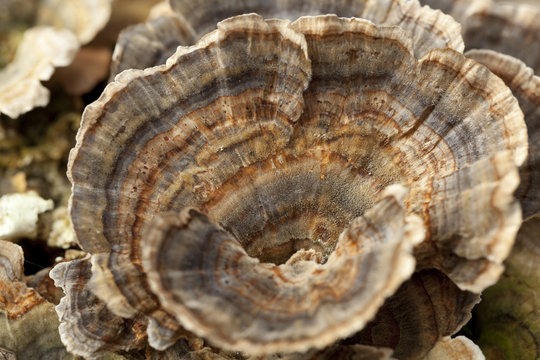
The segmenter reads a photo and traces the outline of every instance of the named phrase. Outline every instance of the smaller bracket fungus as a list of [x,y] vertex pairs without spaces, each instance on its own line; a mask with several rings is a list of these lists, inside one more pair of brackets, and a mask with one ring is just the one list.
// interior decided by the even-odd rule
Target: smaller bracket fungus
[[111,70],[111,79],[125,69],[141,69],[162,64],[176,49],[179,45],[190,45],[210,31],[215,29],[218,22],[229,17],[250,13],[256,13],[266,18],[274,18],[295,20],[301,16],[335,14],[339,16],[363,18],[382,25],[398,25],[413,37],[415,55],[421,56],[431,49],[438,47],[463,51],[463,41],[460,35],[460,26],[451,17],[426,7],[421,7],[417,0],[408,1],[396,0],[377,2],[362,0],[353,2],[343,1],[323,1],[319,0],[299,1],[283,0],[270,2],[262,0],[234,1],[199,1],[195,3],[183,0],[170,0],[171,11],[148,21],[147,23],[128,28],[120,34],[115,50]]
[[424,0],[421,2],[452,15],[462,26],[462,31],[466,49],[488,49],[518,58],[534,70],[536,74],[540,73],[540,24],[538,20],[540,13],[540,7],[537,1],[533,1],[529,4],[516,2],[510,3],[491,0],[446,0],[442,1],[434,0]]
[[0,360],[16,360],[16,354],[8,350],[4,349],[0,347]]
[[520,107],[524,113],[525,121],[527,126],[529,142],[529,152],[527,160],[520,168],[521,183],[515,195],[521,202],[524,219],[529,218],[540,213],[540,77],[535,75],[533,70],[516,58],[490,50],[470,50],[465,55],[485,65],[505,82],[519,102]]
[[[110,15],[111,0],[74,0],[70,1],[52,0],[38,0],[32,5],[30,13],[26,18],[35,18],[35,24],[25,24],[28,28],[24,33],[23,38],[12,61],[4,68],[0,68],[0,112],[14,118],[36,107],[45,106],[49,101],[49,91],[42,85],[40,81],[49,80],[53,73],[55,68],[69,65],[73,59],[80,45],[88,43],[107,22]],[[8,1],[6,5],[8,12],[16,12],[19,5],[16,1]]]
[[120,33],[113,53],[110,74],[111,82],[115,76],[124,70],[131,69],[141,69],[165,63],[166,59],[170,57],[175,52],[177,47],[181,45],[189,45],[195,42],[194,36],[185,27],[184,23],[173,13],[160,15],[153,19],[149,19],[146,23],[131,26],[125,29]]
[[479,9],[468,14],[463,21],[463,35],[467,49],[489,49],[518,58],[534,70],[535,74],[540,74],[540,23],[538,19],[540,15],[540,7],[526,4],[508,4],[489,1],[483,9]]
[[59,329],[62,341],[69,352],[86,358],[93,359],[112,351],[129,350],[142,347],[146,338],[146,326],[143,322],[121,318],[114,315],[107,309],[106,304],[100,301],[95,296],[87,287],[87,283],[91,277],[89,255],[85,258],[57,264],[50,273],[50,277],[55,281],[55,285],[61,287],[67,295],[63,297],[56,309],[61,322]]
[[14,60],[4,68],[0,70],[0,112],[14,118],[38,106],[45,106],[49,100],[49,91],[39,82],[50,79],[55,67],[66,66],[70,63],[79,46],[76,38],[70,31],[63,29],[58,30],[48,27],[36,27],[26,31],[16,53]]
[[470,14],[477,11],[481,11],[487,8],[492,4],[491,0],[420,0],[421,4],[427,5],[432,8],[441,10],[443,13],[451,15],[455,19],[460,23],[463,24],[465,18]]
[[37,10],[37,23],[41,25],[52,26],[56,28],[62,28],[70,30],[76,37],[80,44],[86,44],[92,40],[95,36],[106,24],[110,17],[112,0],[72,0],[68,1],[58,0],[40,0],[40,4]]
[[54,305],[48,302],[35,290],[27,287],[23,279],[23,255],[22,248],[15,244],[0,239],[0,359],[3,354],[3,347],[7,350],[7,360],[13,353],[19,359],[68,360],[73,358],[62,345],[58,331],[59,322],[54,311]]
[[539,169],[540,149],[540,115],[539,111],[540,103],[540,81],[537,75],[540,70],[540,50],[540,25],[537,20],[540,15],[540,7],[536,4],[502,4],[489,0],[464,1],[460,0],[451,0],[443,2],[433,1],[428,4],[448,12],[462,23],[464,37],[468,51],[465,55],[483,64],[502,79],[517,98],[520,106],[524,113],[527,126],[530,146],[527,161],[520,169],[521,184],[516,194],[522,205],[523,217],[526,219],[540,213],[540,193],[536,185],[540,179]]
[[207,0],[194,3],[188,0],[169,0],[171,7],[197,38],[215,29],[217,23],[229,17],[250,13],[256,13],[266,18],[274,18],[285,19],[293,21],[303,16],[311,16],[333,14],[342,17],[354,17],[368,20],[376,24],[387,25],[398,25],[414,39],[414,52],[416,56],[420,57],[433,48],[449,48],[459,51],[463,51],[463,41],[459,35],[460,26],[450,17],[427,7],[421,7],[417,0],[410,1],[392,0],[375,2],[364,0],[357,1],[337,0],[333,1],[317,0],[300,1],[294,0],[282,0],[271,2],[260,0],[224,1],[217,3]]
[[449,278],[439,271],[432,269],[415,272],[385,303],[379,310],[375,318],[367,324],[363,330],[343,342],[347,344],[361,344],[373,346],[390,348],[394,350],[393,356],[401,360],[418,359],[423,359],[436,344],[440,340],[456,333],[466,323],[470,320],[472,308],[480,301],[480,296],[471,292],[460,290]]
[[[426,37],[410,37],[411,32],[394,26],[380,26],[363,19],[328,16],[303,17],[295,21],[268,20],[253,14],[229,18],[191,47],[179,47],[164,65],[119,73],[97,101],[86,108],[67,171],[73,186],[70,213],[78,242],[91,255],[92,269],[88,288],[115,315],[130,319],[148,319],[148,344],[162,350],[174,343],[183,327],[228,351],[242,351],[248,355],[302,351],[327,346],[362,329],[389,296],[418,269],[439,269],[454,288],[448,303],[462,304],[466,310],[451,308],[448,329],[439,328],[428,347],[460,326],[475,295],[496,281],[522,219],[519,204],[512,195],[519,182],[517,169],[527,156],[527,135],[522,112],[507,86],[484,66],[453,49],[427,49]],[[433,282],[432,294],[447,286]]]

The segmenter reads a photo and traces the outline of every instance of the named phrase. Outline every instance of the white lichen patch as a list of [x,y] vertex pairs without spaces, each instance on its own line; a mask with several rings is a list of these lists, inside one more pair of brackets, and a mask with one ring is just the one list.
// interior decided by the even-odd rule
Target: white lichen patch
[[38,216],[39,214],[52,209],[54,205],[52,200],[46,200],[42,198],[35,192],[31,191],[24,193],[16,193],[4,195],[0,198],[0,239],[10,240],[23,237],[27,237],[31,238],[36,237]]
[[47,241],[48,246],[61,248],[66,249],[70,248],[76,244],[74,233],[71,226],[71,222],[69,218],[68,212],[66,207],[59,207],[53,211],[52,215],[53,219],[52,228]]

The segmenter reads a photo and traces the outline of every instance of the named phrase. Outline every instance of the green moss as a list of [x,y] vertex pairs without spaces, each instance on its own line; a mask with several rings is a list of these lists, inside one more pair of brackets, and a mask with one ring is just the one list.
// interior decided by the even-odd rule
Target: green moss
[[0,33],[0,70],[1,70],[14,59],[16,52],[18,46],[22,40],[24,28],[19,29],[12,29],[6,33]]
[[522,360],[540,360],[540,286],[540,273],[537,268],[540,263],[540,240],[538,236],[540,232],[540,219],[536,218],[529,221],[522,226],[513,251],[505,263],[506,270],[499,282],[482,294],[482,300],[475,312],[475,341],[482,349],[487,359]]
[[33,163],[49,160],[60,160],[67,156],[68,151],[74,144],[75,134],[80,122],[83,104],[80,99],[60,94],[51,96],[52,102],[45,108],[38,108],[16,119],[10,119],[6,116],[0,116],[0,125],[4,133],[0,140],[0,168],[14,169],[23,167]]

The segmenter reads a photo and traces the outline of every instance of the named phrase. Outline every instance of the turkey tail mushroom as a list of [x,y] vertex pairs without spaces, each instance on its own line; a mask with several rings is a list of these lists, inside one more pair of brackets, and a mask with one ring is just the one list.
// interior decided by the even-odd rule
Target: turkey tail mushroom
[[111,351],[130,350],[144,345],[146,338],[146,326],[144,322],[117,317],[108,310],[105,303],[100,301],[88,288],[87,284],[91,276],[91,265],[88,254],[85,258],[57,264],[50,274],[51,278],[55,281],[55,285],[62,288],[66,294],[57,306],[56,310],[61,321],[59,329],[62,341],[69,352],[90,359],[97,358]]
[[468,14],[463,21],[463,37],[466,44],[466,49],[490,49],[519,59],[533,69],[536,74],[540,74],[540,23],[538,19],[540,15],[540,6],[524,4],[505,4],[491,1],[484,9],[479,9]]
[[387,0],[374,2],[365,0],[356,1],[338,0],[331,1],[321,0],[300,1],[294,0],[282,0],[271,2],[259,0],[226,1],[215,3],[207,0],[194,3],[187,0],[169,0],[171,7],[188,27],[199,37],[214,29],[218,22],[230,17],[248,13],[256,13],[266,18],[274,18],[287,19],[292,21],[304,16],[312,16],[332,14],[342,17],[353,17],[366,19],[376,24],[391,26],[398,25],[414,39],[414,54],[420,57],[433,48],[449,48],[459,51],[463,51],[463,41],[459,35],[460,27],[451,17],[426,7],[421,7],[418,1]]
[[527,219],[540,213],[540,77],[534,74],[533,70],[525,65],[522,61],[507,55],[484,49],[467,51],[466,56],[475,60],[485,65],[494,73],[502,79],[516,97],[523,112],[528,131],[529,145],[528,157],[526,163],[521,166],[519,171],[521,180],[520,186],[516,192],[516,197],[520,200],[523,212],[523,217]]
[[394,294],[386,300],[384,304],[377,313],[376,317],[369,322],[363,330],[344,340],[343,344],[361,344],[394,349],[394,356],[400,360],[423,359],[436,344],[444,338],[454,334],[471,318],[471,310],[480,300],[480,296],[471,292],[460,290],[448,277],[438,270],[430,269],[415,272],[408,280],[404,282]]
[[[310,68],[305,41],[301,35],[291,29],[285,21],[265,21],[255,16],[243,16],[221,23],[217,31],[209,35],[193,48],[180,48],[165,66],[142,71],[126,71],[108,86],[99,100],[85,110],[77,146],[71,153],[69,175],[74,184],[71,211],[74,227],[81,245],[86,250],[94,253],[107,252],[111,246],[114,254],[104,259],[104,268],[123,268],[122,275],[113,270],[114,281],[131,307],[151,316],[174,332],[169,315],[160,310],[157,298],[150,292],[139,263],[140,235],[149,223],[142,220],[151,214],[178,209],[194,201],[193,195],[204,201],[205,194],[243,166],[263,159],[287,142],[292,124],[302,111],[302,95],[310,75]],[[110,144],[111,136],[115,139],[113,149],[105,159],[94,151],[97,144]],[[133,85],[149,95],[137,100],[132,95]],[[166,339],[156,339],[155,346],[167,347]],[[110,277],[96,278],[95,283],[104,283]],[[109,308],[122,317],[123,309]],[[216,167],[217,172],[204,171],[204,167]],[[150,114],[156,115],[154,123],[147,121]],[[92,175],[107,169],[99,179]],[[127,117],[131,118],[130,125],[122,123]],[[105,118],[113,120],[105,128],[101,126],[108,122]],[[148,194],[148,186],[157,188]],[[125,183],[120,188],[115,183]],[[96,197],[96,191],[104,196]],[[124,196],[125,191],[132,195]]]
[[[417,39],[396,26],[378,26],[367,20],[327,16],[303,17],[291,24],[284,20],[264,20],[258,15],[243,15],[220,22],[217,30],[201,38],[195,46],[179,48],[166,64],[142,70],[127,70],[118,75],[97,101],[85,108],[76,146],[70,154],[68,175],[74,187],[69,210],[80,247],[92,254],[92,276],[87,286],[117,317],[148,319],[148,341],[153,348],[164,349],[175,341],[183,326],[224,348],[258,354],[274,351],[303,351],[324,346],[360,330],[414,270],[413,248],[423,227],[427,236],[414,250],[418,269],[439,269],[462,289],[479,292],[497,280],[522,218],[518,202],[511,196],[518,184],[517,167],[524,163],[527,153],[527,131],[517,102],[503,82],[483,66],[452,49],[428,49],[421,59],[415,58]],[[384,258],[396,268],[381,266]],[[216,304],[228,310],[216,314]],[[452,292],[460,300],[464,291]]]
[[73,356],[68,353],[62,344],[58,331],[59,322],[54,309],[54,305],[46,300],[35,290],[27,286],[24,281],[23,265],[24,261],[23,252],[20,246],[0,239],[0,358],[4,357],[8,360],[16,358],[21,359],[34,359],[53,360],[60,359],[64,360],[73,359]]
[[407,217],[403,203],[406,193],[403,187],[395,185],[383,190],[380,200],[362,216],[352,221],[340,236],[335,250],[324,264],[303,260],[292,261],[281,265],[263,263],[247,254],[238,240],[203,214],[193,209],[185,209],[181,214],[167,213],[157,216],[143,238],[142,249],[142,261],[151,287],[165,309],[176,317],[183,326],[222,348],[241,351],[250,354],[261,354],[277,352],[302,352],[312,348],[323,348],[359,329],[373,316],[386,297],[392,294],[403,281],[410,277],[414,269],[413,246],[423,240],[424,232],[421,220],[415,216]]
[[396,0],[374,2],[363,0],[353,2],[341,1],[323,1],[319,0],[301,1],[282,0],[271,2],[262,0],[228,1],[215,2],[205,1],[192,2],[183,0],[172,0],[170,4],[174,10],[150,20],[143,24],[131,27],[120,34],[113,58],[111,69],[111,79],[123,70],[131,68],[138,69],[163,64],[168,57],[173,54],[177,46],[191,45],[209,31],[215,29],[218,22],[232,16],[250,13],[257,13],[265,18],[275,18],[295,20],[301,16],[335,14],[339,16],[364,18],[380,25],[397,25],[409,33],[413,39],[415,55],[421,56],[431,49],[438,47],[463,51],[464,46],[460,33],[460,26],[451,17],[426,7],[420,7],[417,0],[408,1]]

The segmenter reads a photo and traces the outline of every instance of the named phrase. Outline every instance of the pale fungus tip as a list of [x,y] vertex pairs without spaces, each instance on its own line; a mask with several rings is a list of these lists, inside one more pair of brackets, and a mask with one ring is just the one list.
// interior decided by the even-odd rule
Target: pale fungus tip
[[424,359],[425,360],[485,360],[486,358],[483,354],[480,348],[469,339],[464,336],[458,336],[454,338],[446,337],[440,340]]

